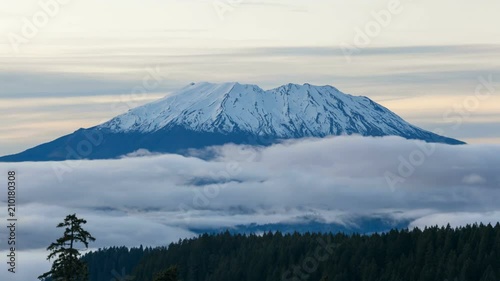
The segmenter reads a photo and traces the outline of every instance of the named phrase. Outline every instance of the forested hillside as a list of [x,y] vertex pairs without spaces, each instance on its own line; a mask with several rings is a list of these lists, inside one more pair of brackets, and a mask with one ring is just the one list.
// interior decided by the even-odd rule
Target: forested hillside
[[[283,280],[376,281],[439,281],[449,280],[498,281],[500,276],[500,224],[494,226],[476,225],[456,229],[448,227],[433,227],[422,230],[394,230],[387,233],[367,235],[323,234],[293,234],[269,233],[262,235],[235,235],[228,232],[214,235],[206,234],[193,239],[187,239],[159,248],[137,248],[129,250],[125,248],[112,248],[89,253],[83,259],[89,263],[91,281],[126,280],[149,281],[153,279],[153,275],[173,265],[177,265],[179,269],[179,280],[188,281],[279,281]],[[127,276],[116,277],[116,272],[126,272]]]

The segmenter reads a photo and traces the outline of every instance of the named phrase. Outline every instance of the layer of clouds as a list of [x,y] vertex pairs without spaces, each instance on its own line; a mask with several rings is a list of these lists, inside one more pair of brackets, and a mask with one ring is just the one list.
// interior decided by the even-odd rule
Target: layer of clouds
[[[398,92],[391,95],[406,96],[436,91],[442,95],[461,95],[461,87],[470,86],[467,93],[472,93],[478,77],[492,75],[494,81],[498,83],[500,74],[498,70],[499,62],[490,58],[499,56],[500,45],[469,45],[390,47],[385,48],[369,46],[349,56],[351,61],[346,60],[345,52],[338,46],[322,47],[318,46],[302,47],[287,46],[271,48],[265,47],[205,48],[194,47],[181,49],[164,42],[151,46],[127,46],[107,48],[94,46],[65,53],[59,53],[39,57],[35,54],[13,58],[0,56],[0,78],[4,83],[0,93],[0,97],[65,97],[107,95],[129,93],[139,84],[149,68],[159,68],[162,80],[162,86],[154,90],[171,91],[194,81],[206,81],[221,82],[234,81],[257,84],[264,88],[269,88],[292,82],[296,83],[331,84],[344,91],[372,96],[391,94],[391,89],[404,89],[412,93]],[[27,80],[31,83],[19,83]],[[47,65],[52,66],[48,72]]]
[[[209,148],[217,156],[210,160],[178,155],[151,155],[145,150],[119,160],[18,163],[0,163],[0,170],[3,175],[9,170],[16,170],[18,180],[18,249],[22,251],[42,250],[61,233],[54,226],[68,214],[75,213],[88,220],[87,229],[98,238],[93,247],[118,245],[135,246],[141,245],[163,245],[181,238],[194,236],[192,229],[231,227],[238,225],[300,222],[307,218],[326,223],[352,224],[355,217],[385,217],[397,221],[411,221],[410,226],[419,226],[450,223],[454,226],[477,222],[495,222],[500,220],[500,208],[497,201],[500,196],[500,145],[474,145],[452,146],[405,140],[397,137],[369,138],[352,136],[292,141],[264,148],[232,145]],[[3,213],[0,220],[5,221],[6,217]],[[1,194],[3,202],[7,194]],[[1,227],[1,235],[7,235]],[[197,151],[193,155],[204,154]]]
[[[495,201],[500,193],[500,177],[497,172],[500,167],[500,145],[476,145],[452,146],[404,140],[397,137],[367,138],[353,136],[293,141],[264,148],[230,145],[211,148],[219,156],[210,160],[171,154],[136,157],[149,154],[144,151],[119,160],[78,161],[25,163],[1,163],[0,167],[3,172],[12,169],[18,171],[18,186],[19,213],[24,225],[21,235],[26,235],[25,248],[43,247],[44,235],[52,232],[47,226],[55,223],[72,210],[89,218],[91,228],[102,233],[99,245],[120,244],[131,245],[157,241],[145,233],[159,233],[163,236],[177,231],[181,237],[187,234],[185,230],[201,224],[211,226],[228,226],[250,222],[265,223],[283,221],[317,210],[325,211],[325,222],[341,222],[344,214],[371,214],[382,213],[395,214],[401,211],[427,210],[431,212],[491,212],[499,210]],[[124,232],[129,239],[117,241],[105,238],[108,234],[118,237]],[[137,229],[141,229],[141,238],[132,236]],[[127,227],[128,223],[138,227]]]

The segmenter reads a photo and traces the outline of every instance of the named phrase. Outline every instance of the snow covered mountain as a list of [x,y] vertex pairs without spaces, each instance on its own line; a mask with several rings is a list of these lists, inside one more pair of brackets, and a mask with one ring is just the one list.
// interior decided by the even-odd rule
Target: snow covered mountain
[[[215,84],[203,82],[191,84],[167,97],[134,109],[116,117],[105,123],[89,129],[82,129],[49,143],[38,146],[19,154],[2,157],[0,161],[30,161],[61,160],[77,158],[99,159],[106,158],[114,158],[142,148],[157,152],[182,152],[190,148],[199,148],[227,143],[238,143],[267,145],[285,139],[334,135],[357,134],[365,136],[400,136],[404,138],[451,144],[463,144],[463,142],[426,131],[410,124],[386,108],[365,97],[347,95],[331,86],[321,86],[289,84],[270,90],[264,90],[257,86],[234,83]],[[88,152],[81,148],[83,142],[92,149]]]
[[195,131],[224,133],[243,132],[280,138],[321,137],[329,135],[356,134],[371,136],[395,135],[411,138],[433,141],[439,141],[440,137],[431,135],[427,132],[408,123],[392,112],[366,97],[358,97],[344,94],[332,86],[320,86],[289,84],[266,91],[255,85],[244,85],[237,83],[214,84],[210,83],[193,83],[173,95],[132,110],[97,127],[101,129],[108,129],[112,132],[126,132],[149,133],[173,126],[181,126]]

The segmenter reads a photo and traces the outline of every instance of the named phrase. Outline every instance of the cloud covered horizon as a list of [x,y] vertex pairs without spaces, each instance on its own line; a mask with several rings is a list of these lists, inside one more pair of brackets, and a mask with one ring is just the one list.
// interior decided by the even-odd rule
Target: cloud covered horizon
[[[18,179],[17,193],[19,225],[18,236],[18,251],[40,251],[61,234],[55,227],[67,214],[74,213],[88,220],[86,227],[98,240],[91,247],[162,245],[196,235],[191,229],[219,229],[251,224],[300,223],[304,218],[324,223],[353,224],[355,217],[384,217],[397,221],[410,221],[409,226],[447,225],[458,226],[473,223],[495,223],[500,221],[500,208],[496,200],[500,197],[500,145],[466,145],[454,146],[407,140],[397,137],[377,137],[342,136],[320,139],[301,139],[265,147],[256,147],[241,145],[227,145],[209,148],[217,156],[211,159],[196,158],[207,151],[193,151],[190,156],[171,154],[155,155],[143,150],[118,160],[6,163],[0,163],[1,174],[15,169]],[[0,219],[5,222],[7,214],[1,213]],[[6,194],[1,194],[1,201],[6,202]],[[7,245],[1,244],[2,255]],[[7,234],[2,227],[1,235]]]

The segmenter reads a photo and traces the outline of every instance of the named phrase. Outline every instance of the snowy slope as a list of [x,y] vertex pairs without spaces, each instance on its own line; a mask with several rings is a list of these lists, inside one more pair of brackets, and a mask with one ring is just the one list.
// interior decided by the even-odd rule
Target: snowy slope
[[73,133],[17,154],[0,157],[0,162],[41,161],[61,161],[71,159],[107,159],[116,158],[141,149],[163,153],[184,153],[194,148],[202,148],[230,143],[256,145],[269,145],[285,139],[293,139],[305,137],[322,137],[330,135],[358,134],[365,136],[385,136],[390,135],[433,142],[452,144],[464,144],[461,141],[438,135],[411,125],[384,107],[365,97],[347,95],[330,86],[320,86],[288,84],[271,90],[264,90],[254,85],[244,85],[237,83],[214,84],[210,83],[192,83],[172,95],[129,111],[103,124],[91,128],[78,130]]
[[174,126],[180,126],[194,131],[227,133],[238,132],[245,132],[257,135],[269,135],[281,138],[295,138],[309,136],[323,137],[328,135],[357,134],[368,136],[399,135],[409,138],[419,138],[424,139],[428,132],[411,125],[389,110],[366,97],[346,95],[332,86],[321,86],[288,84],[266,91],[255,85],[247,85],[236,83],[215,84],[203,82],[189,85],[170,96],[146,105],[136,108],[101,125],[97,128],[109,129],[113,132],[131,132],[148,133]]

